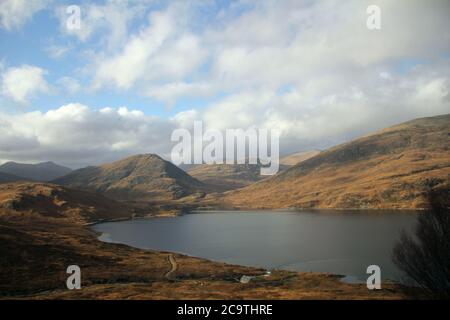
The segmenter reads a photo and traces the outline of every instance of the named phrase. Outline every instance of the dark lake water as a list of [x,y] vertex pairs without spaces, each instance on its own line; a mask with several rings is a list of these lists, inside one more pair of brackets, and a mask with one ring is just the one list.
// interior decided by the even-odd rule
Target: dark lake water
[[177,217],[143,219],[99,224],[94,226],[95,230],[103,233],[99,240],[124,244],[143,249],[152,249],[175,252],[235,264],[260,267],[268,269],[276,268],[300,271],[327,272],[347,276],[343,281],[356,282],[365,282],[368,276],[365,271],[369,265],[378,265],[381,269],[382,279],[399,280],[401,275],[391,261],[392,248],[399,237],[401,230],[412,231],[416,221],[416,213],[386,212],[349,212],[313,211],[309,212],[279,211],[210,211],[208,212],[195,212]]

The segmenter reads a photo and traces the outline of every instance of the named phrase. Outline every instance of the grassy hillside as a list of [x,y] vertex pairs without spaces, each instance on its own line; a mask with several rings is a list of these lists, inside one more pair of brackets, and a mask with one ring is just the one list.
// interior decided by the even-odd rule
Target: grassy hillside
[[85,224],[106,219],[112,219],[131,218],[135,213],[135,209],[123,203],[106,198],[100,195],[77,190],[68,189],[68,188],[51,184],[45,183],[16,182],[16,183],[0,184],[0,209],[13,210],[21,212],[25,215],[42,216],[51,219],[58,219],[73,223]]
[[233,165],[229,164],[204,164],[195,166],[188,170],[189,174],[199,180],[207,184],[217,191],[225,191],[240,188],[251,184],[264,178],[265,177],[260,175],[260,165],[256,164],[237,164]]
[[450,166],[450,147],[449,143],[450,115],[418,119],[388,128],[327,150],[273,177],[244,188],[226,193],[223,200],[227,205],[236,207],[261,208],[312,207],[327,208],[423,208],[427,206],[425,194],[430,189],[438,189],[448,193]]
[[280,164],[286,166],[293,166],[298,164],[310,158],[315,156],[321,152],[318,150],[312,150],[310,151],[303,151],[294,153],[280,158]]
[[[185,169],[190,175],[207,184],[216,191],[222,192],[241,188],[252,184],[256,182],[267,178],[269,176],[263,176],[260,174],[261,166],[260,164],[236,164],[232,165],[228,164],[218,164],[210,165],[205,164],[201,165],[195,165],[189,166]],[[285,156],[280,158],[279,172],[286,170],[289,168],[318,154],[320,152],[315,150],[313,151],[299,152]]]

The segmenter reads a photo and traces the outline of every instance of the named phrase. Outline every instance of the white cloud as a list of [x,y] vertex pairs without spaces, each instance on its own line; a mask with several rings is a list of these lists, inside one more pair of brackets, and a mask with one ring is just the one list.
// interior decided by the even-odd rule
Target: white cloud
[[189,129],[193,128],[194,121],[200,120],[202,119],[199,119],[200,114],[197,110],[191,109],[192,110],[183,111],[178,113],[174,116],[170,120],[177,125],[177,127]]
[[183,97],[205,97],[213,93],[215,89],[210,84],[206,83],[201,83],[171,82],[166,84],[158,86],[150,87],[143,90],[143,94],[153,97],[166,103],[170,105],[174,104],[178,98]]
[[1,27],[7,30],[11,30],[15,28],[19,28],[37,12],[45,8],[51,1],[49,0],[2,0],[0,3],[0,27]]
[[[370,0],[338,2],[325,0],[318,2],[286,0],[281,2],[265,1],[232,3],[209,20],[203,15],[211,7],[211,2],[175,2],[149,14],[148,24],[129,35],[118,51],[100,50],[94,53],[94,59],[91,66],[94,88],[110,87],[153,97],[170,104],[185,96],[207,96],[222,91],[234,93],[255,90],[275,90],[285,86],[299,86],[325,78],[340,81],[371,70],[377,70],[382,81],[391,72],[391,68],[401,61],[432,60],[449,51],[450,34],[444,31],[450,29],[450,23],[446,14],[450,9],[450,2],[443,0],[434,0],[432,5],[418,0],[404,1]],[[382,29],[378,31],[368,30],[366,26],[366,7],[372,4],[378,5],[382,11]],[[383,65],[386,70],[378,70]]]
[[[168,120],[144,114],[141,110],[131,110],[125,107],[117,108],[107,107],[97,110],[78,103],[72,103],[44,112],[36,111],[16,114],[0,113],[0,158],[21,161],[35,161],[52,160],[74,167],[78,167],[112,161],[132,154],[143,153],[157,153],[168,159],[172,145],[170,140],[171,132],[176,128],[192,129],[194,120],[203,120],[206,129],[248,128],[252,126],[271,129],[276,128],[281,130],[281,151],[285,153],[312,148],[325,148],[377,129],[413,118],[448,113],[450,98],[450,85],[444,71],[437,72],[430,66],[417,69],[407,74],[391,73],[392,81],[400,85],[393,87],[390,82],[382,82],[374,87],[370,77],[356,78],[354,85],[345,90],[331,89],[330,84],[339,81],[324,81],[302,88],[292,88],[282,93],[274,91],[261,92],[255,91],[233,94],[201,110],[192,109],[178,113]],[[318,96],[316,92],[330,92],[323,96]]]
[[47,46],[46,51],[51,58],[57,59],[62,57],[71,49],[67,46],[52,45],[48,47]]
[[[93,83],[94,88],[109,86],[127,90],[135,87],[144,94],[152,94],[155,83],[177,81],[192,73],[202,64],[205,54],[198,37],[188,31],[188,26],[185,19],[180,18],[187,10],[184,4],[178,1],[162,11],[155,11],[150,14],[148,26],[131,35],[121,51],[112,56],[102,54],[98,55],[95,64],[95,73]],[[170,90],[179,92],[180,86],[176,89],[174,83],[171,88],[166,87],[164,91]]]
[[61,78],[60,78],[58,82],[60,86],[64,93],[73,94],[74,94],[80,91],[81,90],[81,86],[79,82],[75,79],[71,77],[66,76]]
[[94,87],[100,87],[109,82],[122,89],[129,89],[140,78],[146,76],[145,67],[146,63],[150,57],[161,45],[171,32],[172,25],[169,16],[164,14],[154,13],[152,16],[152,24],[146,29],[140,31],[138,35],[133,35],[126,44],[122,52],[109,59],[101,59],[98,64],[94,80]]
[[2,94],[20,103],[27,103],[30,96],[39,93],[45,93],[50,91],[50,87],[44,77],[47,72],[45,70],[38,67],[27,65],[23,65],[19,67],[12,67],[5,70],[2,74]]
[[447,64],[420,66],[407,73],[392,73],[389,81],[377,81],[379,72],[369,71],[352,79],[346,79],[344,76],[330,79],[323,79],[300,86],[295,86],[282,93],[272,90],[259,91],[255,90],[231,95],[205,108],[203,112],[195,114],[195,119],[204,119],[206,127],[222,130],[229,128],[248,128],[252,126],[270,129],[280,129],[282,151],[287,153],[312,148],[325,148],[382,128],[415,118],[449,113],[450,107],[450,69]]
[[111,161],[131,154],[152,152],[164,155],[168,154],[170,150],[170,134],[176,124],[174,121],[162,120],[156,117],[144,115],[141,111],[128,109],[124,107],[116,109],[112,108],[106,108],[95,110],[85,105],[72,103],[44,112],[35,111],[18,114],[0,114],[0,159],[13,159],[17,161],[39,161],[49,159],[71,166],[77,167]]
[[[450,11],[450,3],[445,1],[432,1],[433,5],[419,1],[382,1],[347,1],[343,2],[327,1],[308,2],[300,1],[264,2],[238,17],[226,22],[224,28],[217,28],[207,34],[208,42],[215,46],[212,68],[214,76],[212,80],[221,82],[222,86],[230,86],[235,89],[254,87],[274,88],[289,83],[300,84],[329,74],[340,73],[350,77],[355,73],[376,67],[382,63],[414,58],[427,59],[439,57],[441,51],[449,51],[450,34],[443,31],[450,28],[450,24],[445,12]],[[378,31],[371,31],[366,28],[366,9],[368,4],[378,4],[382,10],[382,29]]]
[[115,0],[106,0],[103,4],[93,3],[85,3],[80,5],[81,21],[80,29],[67,29],[67,19],[71,15],[67,13],[67,6],[60,6],[56,8],[56,14],[60,22],[60,28],[64,34],[74,36],[83,43],[100,33],[108,35],[103,37],[99,45],[104,49],[109,51],[120,46],[126,40],[128,29],[128,25],[132,19],[140,15],[143,8],[141,1]]
[[[149,96],[171,104],[184,97],[212,98],[215,103],[179,113],[167,120],[151,117],[137,110],[105,108],[97,110],[78,104],[70,104],[45,113],[31,112],[18,115],[0,115],[0,159],[51,159],[76,165],[112,160],[131,153],[152,152],[168,154],[170,130],[179,126],[190,128],[194,120],[205,120],[206,127],[220,129],[255,126],[282,130],[282,151],[290,152],[311,148],[324,148],[374,130],[417,117],[448,113],[450,106],[450,23],[448,17],[450,2],[443,0],[425,2],[417,0],[309,1],[290,0],[280,1],[238,1],[225,6],[215,16],[211,1],[161,3],[147,16],[148,10],[138,11],[143,1],[111,1],[103,4],[83,5],[84,18],[80,32],[73,35],[82,42],[82,59],[89,58],[87,64],[79,67],[91,80],[92,88],[120,94]],[[2,93],[17,101],[25,101],[34,93],[48,91],[43,69],[35,68],[34,79],[16,76],[16,81],[5,81],[11,69],[3,70]],[[366,8],[370,3],[381,7],[382,30],[371,31],[366,28]],[[56,86],[63,94],[77,92],[82,89],[77,79],[67,76],[61,78]]]

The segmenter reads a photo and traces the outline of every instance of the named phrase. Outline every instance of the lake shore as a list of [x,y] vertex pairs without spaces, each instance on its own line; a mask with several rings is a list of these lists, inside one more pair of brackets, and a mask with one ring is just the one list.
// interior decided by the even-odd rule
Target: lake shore
[[[316,273],[301,273],[277,270],[267,277],[258,277],[246,284],[238,282],[242,275],[257,276],[265,274],[265,269],[245,267],[210,261],[178,254],[172,254],[177,262],[177,269],[168,280],[165,276],[171,269],[168,259],[170,253],[148,250],[142,250],[119,244],[105,243],[97,240],[97,234],[85,226],[71,224],[44,218],[35,217],[7,218],[3,217],[0,221],[1,235],[4,245],[0,291],[0,299],[402,299],[406,297],[401,286],[394,284],[388,284],[381,290],[369,291],[365,285],[343,283],[340,276]],[[78,264],[82,271],[82,290],[66,290],[65,283],[68,276],[65,272],[67,265]],[[20,252],[28,252],[24,257]]]
[[[0,299],[402,299],[406,297],[402,286],[388,283],[382,290],[370,291],[363,285],[344,284],[339,276],[320,273],[305,273],[277,270],[268,277],[262,277],[245,284],[238,282],[242,276],[256,276],[266,274],[264,269],[222,263],[173,253],[178,269],[171,274],[171,280],[164,277],[172,268],[168,260],[169,252],[137,249],[123,244],[105,243],[98,240],[98,234],[91,229],[94,223],[109,221],[119,221],[140,217],[174,214],[172,206],[148,204],[136,207],[100,196],[51,184],[36,183],[1,184],[0,201],[0,274]],[[66,289],[67,269],[71,265],[78,265],[81,269],[81,290],[70,290]]]
[[288,210],[270,211],[215,211],[193,211],[188,214],[168,219],[161,218],[139,219],[129,221],[96,225],[92,228],[102,234],[98,238],[103,241],[124,244],[141,249],[169,251],[210,260],[271,270],[280,269],[298,272],[323,272],[344,275],[346,279],[357,279],[359,283],[365,283],[367,278],[366,267],[373,264],[379,265],[382,270],[382,281],[401,281],[401,273],[392,262],[390,253],[400,236],[401,230],[412,230],[416,222],[416,213],[383,212],[365,211],[357,214],[352,211],[340,211],[336,213],[328,211],[292,211]]

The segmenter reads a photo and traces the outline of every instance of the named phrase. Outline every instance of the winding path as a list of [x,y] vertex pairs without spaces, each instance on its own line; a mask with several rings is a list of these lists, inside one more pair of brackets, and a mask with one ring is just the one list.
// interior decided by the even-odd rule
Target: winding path
[[178,265],[173,254],[169,254],[168,256],[168,260],[171,266],[171,269],[165,274],[165,278],[169,280],[173,280],[172,275],[173,273],[177,271],[178,267]]

